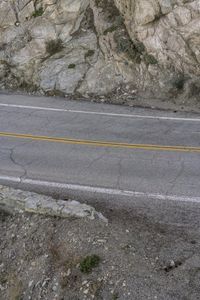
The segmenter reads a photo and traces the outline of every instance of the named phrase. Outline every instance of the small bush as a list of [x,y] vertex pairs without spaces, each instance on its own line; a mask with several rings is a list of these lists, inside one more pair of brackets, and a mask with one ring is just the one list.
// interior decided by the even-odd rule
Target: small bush
[[144,57],[143,57],[146,64],[157,64],[158,62],[156,58],[152,55],[148,54],[145,54]]
[[34,84],[29,83],[24,80],[19,84],[19,89],[20,89],[24,91],[35,92],[38,90],[38,87]]
[[106,35],[110,32],[113,32],[117,30],[118,26],[114,24],[113,25],[107,28],[103,33],[105,35]]
[[38,17],[43,15],[44,11],[42,7],[40,7],[40,8],[35,10],[32,15],[34,18]]
[[178,90],[182,90],[184,88],[185,82],[186,80],[184,75],[180,74],[177,78],[174,79],[173,83],[174,87]]
[[46,49],[47,53],[50,53],[48,54],[53,55],[63,50],[64,47],[61,39],[57,39],[55,40],[50,40],[46,42]]
[[124,53],[133,61],[137,63],[140,63],[141,61],[140,54],[132,41],[127,35],[123,36],[121,34],[119,35],[115,35],[115,41],[117,45],[117,48],[118,52]]
[[68,67],[68,69],[73,69],[77,66],[74,64],[69,64]]
[[112,297],[112,300],[117,300],[119,297],[118,293],[114,293]]
[[90,255],[92,256],[88,256],[81,261],[80,264],[80,268],[81,272],[85,273],[89,273],[93,270],[92,269],[98,266],[100,261],[100,257],[96,255]]
[[141,53],[145,52],[146,49],[145,48],[144,44],[141,42],[138,41],[134,43],[134,45],[138,52]]
[[85,59],[88,57],[90,57],[94,55],[95,51],[91,49],[89,50],[85,53]]

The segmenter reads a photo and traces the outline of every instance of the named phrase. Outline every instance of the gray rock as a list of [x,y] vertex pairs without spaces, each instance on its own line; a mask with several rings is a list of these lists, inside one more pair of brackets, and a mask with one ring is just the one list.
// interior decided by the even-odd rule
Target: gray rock
[[[177,0],[110,0],[106,1],[84,0],[61,0],[55,1],[43,0],[39,1],[35,8],[33,0],[18,0],[10,1],[2,0],[0,4],[0,87],[6,86],[13,88],[17,88],[25,83],[29,86],[37,86],[43,93],[56,90],[66,94],[72,94],[77,92],[85,96],[92,94],[99,96],[114,92],[121,86],[129,84],[130,89],[136,89],[138,93],[159,97],[169,97],[174,95],[189,99],[194,98],[199,101],[199,94],[184,94],[184,89],[178,89],[170,79],[183,75],[191,80],[200,81],[200,0],[187,1]],[[49,55],[45,44],[51,41],[63,41],[62,49],[55,49],[55,53]],[[42,6],[43,10],[39,10]]]
[[[79,203],[78,201],[70,200],[66,201],[62,200],[55,200],[52,198],[47,196],[41,195],[35,193],[22,191],[18,190],[15,190],[11,188],[0,186],[0,207],[9,211],[22,211],[34,213],[41,214],[49,216],[57,216],[63,218],[71,217],[84,218],[88,218],[92,220],[97,219],[95,218],[102,220],[103,222],[107,222],[107,220],[102,214],[98,212],[92,207],[88,205]],[[13,258],[15,255],[15,253],[10,253],[10,257]]]

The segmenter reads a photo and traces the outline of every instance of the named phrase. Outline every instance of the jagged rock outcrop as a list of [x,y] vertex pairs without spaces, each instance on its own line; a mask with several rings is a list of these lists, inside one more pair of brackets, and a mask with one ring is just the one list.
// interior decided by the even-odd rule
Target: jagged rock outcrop
[[52,95],[59,93],[66,95],[70,94],[88,97],[92,96],[108,95],[116,92],[120,95],[120,90],[126,91],[125,95],[132,99],[138,95],[166,98],[180,98],[187,102],[194,101],[200,104],[200,0],[183,0],[1,0],[0,7],[0,87],[5,88],[39,90],[47,94]]

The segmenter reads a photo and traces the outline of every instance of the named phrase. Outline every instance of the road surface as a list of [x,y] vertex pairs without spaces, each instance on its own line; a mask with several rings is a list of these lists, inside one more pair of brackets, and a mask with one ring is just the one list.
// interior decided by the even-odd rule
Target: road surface
[[129,201],[137,201],[145,206],[147,202],[153,201],[159,203],[180,202],[191,203],[195,205],[200,203],[200,116],[195,114],[166,112],[153,110],[84,102],[68,101],[64,99],[32,97],[17,95],[4,95],[0,94],[0,183],[25,188],[30,188],[36,191],[48,192],[53,190],[60,194],[73,196],[79,193],[79,197],[125,199]]

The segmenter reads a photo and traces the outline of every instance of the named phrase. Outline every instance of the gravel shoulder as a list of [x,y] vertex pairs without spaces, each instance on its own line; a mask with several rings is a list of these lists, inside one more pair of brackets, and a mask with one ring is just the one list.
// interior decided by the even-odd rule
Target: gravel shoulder
[[[200,299],[200,288],[199,284],[200,274],[200,233],[198,229],[193,230],[185,227],[155,223],[145,217],[124,211],[118,212],[114,210],[103,211],[109,223],[104,222],[100,219],[93,219],[72,217],[66,218],[55,217],[22,212],[8,213],[2,210],[0,216],[0,299],[8,300],[31,299],[65,300],[100,299],[110,300],[119,299],[142,300],[152,299],[167,300]],[[88,274],[81,271],[81,264],[86,257],[94,254],[101,260]]]

